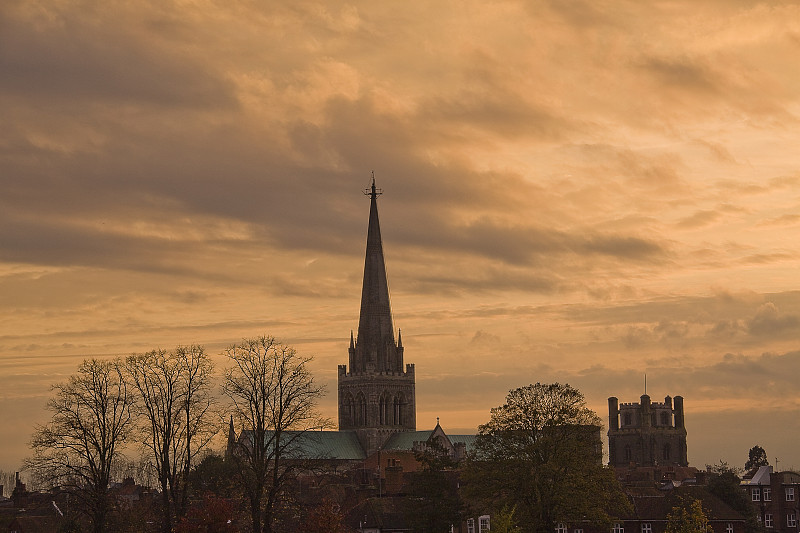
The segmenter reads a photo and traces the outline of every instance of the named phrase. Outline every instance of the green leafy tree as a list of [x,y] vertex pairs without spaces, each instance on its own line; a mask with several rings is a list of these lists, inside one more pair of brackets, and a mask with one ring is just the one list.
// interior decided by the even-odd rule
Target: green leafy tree
[[414,454],[422,469],[409,475],[410,482],[406,488],[405,515],[413,531],[433,533],[440,532],[449,532],[451,525],[460,524],[462,504],[458,491],[458,481],[455,469],[456,464],[438,440],[432,440],[423,451]]
[[749,451],[749,457],[744,467],[745,471],[749,471],[762,466],[768,466],[769,464],[766,451],[759,445],[754,445]]
[[710,492],[746,518],[745,529],[748,533],[757,533],[762,530],[758,518],[757,511],[746,492],[742,490],[740,484],[741,481],[732,468],[710,477],[707,485]]
[[701,500],[685,500],[671,509],[668,518],[666,533],[714,533],[714,532],[703,509]]
[[468,504],[478,512],[489,510],[495,513],[504,508],[515,509],[519,523],[525,524],[525,531],[552,532],[557,522],[587,521],[598,527],[609,527],[613,518],[629,510],[629,504],[611,470],[602,466],[601,422],[597,414],[588,408],[582,393],[566,384],[536,384],[511,390],[503,406],[492,408],[490,422],[480,426],[474,449],[464,471],[464,489]]
[[506,506],[492,516],[491,529],[492,533],[521,533],[521,529],[517,526],[515,517],[516,511],[515,507],[510,508]]

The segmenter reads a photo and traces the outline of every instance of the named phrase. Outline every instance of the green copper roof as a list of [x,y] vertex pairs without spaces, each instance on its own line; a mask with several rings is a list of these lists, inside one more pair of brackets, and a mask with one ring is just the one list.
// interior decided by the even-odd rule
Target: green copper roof
[[298,444],[298,452],[304,458],[347,460],[362,460],[366,457],[355,432],[351,431],[312,431],[302,435]]
[[[392,435],[382,448],[384,450],[412,450],[414,442],[424,442],[428,440],[434,431],[427,430],[425,431],[401,432]],[[467,451],[471,448],[475,440],[476,435],[447,435],[447,437],[453,445],[460,442],[466,445]]]
[[[282,434],[282,440],[284,444],[284,457],[290,459],[339,460],[364,460],[366,456],[354,431],[309,431],[303,432],[287,431]],[[253,440],[252,431],[246,430],[240,434],[239,442],[249,447]],[[271,439],[271,433],[266,437]]]

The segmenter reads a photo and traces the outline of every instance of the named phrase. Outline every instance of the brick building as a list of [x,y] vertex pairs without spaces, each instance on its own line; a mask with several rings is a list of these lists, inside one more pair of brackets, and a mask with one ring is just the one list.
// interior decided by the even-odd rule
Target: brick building
[[783,533],[797,533],[800,510],[798,503],[800,499],[800,474],[793,472],[773,472],[772,466],[762,466],[749,478],[742,480],[742,487],[757,510],[759,520],[766,530]]

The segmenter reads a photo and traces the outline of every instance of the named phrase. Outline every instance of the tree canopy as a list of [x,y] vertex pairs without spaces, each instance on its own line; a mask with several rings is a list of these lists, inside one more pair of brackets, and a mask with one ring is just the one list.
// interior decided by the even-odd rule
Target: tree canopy
[[611,470],[602,465],[601,422],[597,414],[587,407],[582,392],[566,384],[545,384],[537,383],[509,391],[504,405],[492,409],[489,422],[480,426],[473,453],[469,459],[464,474],[465,491],[471,507],[481,507],[475,510],[497,512],[505,508],[515,508],[518,523],[525,524],[526,530],[551,533],[557,522],[574,522],[587,520],[593,524],[604,527],[610,525],[612,517],[628,509],[628,503]]
[[80,507],[89,519],[95,533],[105,531],[112,504],[109,493],[112,472],[121,456],[120,450],[130,434],[132,425],[130,406],[131,398],[119,362],[91,359],[83,362],[76,373],[65,382],[53,386],[54,394],[46,406],[53,416],[48,423],[35,429],[31,444],[34,455],[26,461],[26,466],[44,486],[70,488],[81,503]]
[[666,533],[714,533],[714,532],[703,509],[701,500],[684,501],[672,508],[667,518],[668,520]]
[[749,451],[749,456],[744,468],[747,471],[763,466],[768,466],[769,464],[766,451],[759,445],[754,445]]
[[291,459],[290,454],[305,432],[325,427],[327,423],[316,410],[316,403],[324,389],[316,383],[307,366],[312,358],[300,356],[292,347],[279,343],[274,337],[265,336],[248,340],[227,349],[226,354],[231,365],[225,372],[223,391],[230,401],[233,418],[247,438],[238,446],[233,455],[239,477],[249,502],[253,533],[272,532],[282,492],[302,465]]

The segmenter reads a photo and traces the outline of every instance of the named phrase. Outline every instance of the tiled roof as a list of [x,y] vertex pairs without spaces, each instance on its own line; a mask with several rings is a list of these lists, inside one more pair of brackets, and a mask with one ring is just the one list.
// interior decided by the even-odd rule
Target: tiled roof
[[705,486],[685,486],[672,490],[660,497],[655,495],[641,496],[635,496],[631,498],[634,508],[635,518],[642,520],[665,520],[672,508],[681,503],[681,497],[689,496],[693,499],[701,500],[705,512],[709,520],[744,520],[743,516],[714,495],[709,492]]

